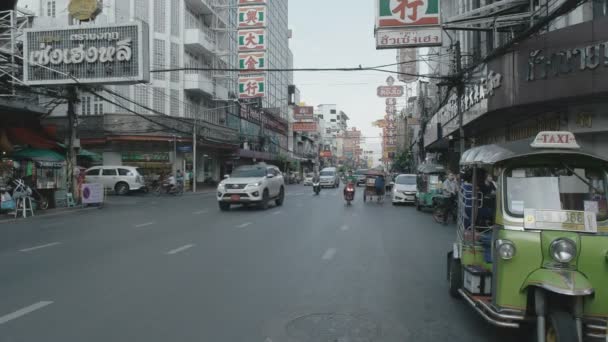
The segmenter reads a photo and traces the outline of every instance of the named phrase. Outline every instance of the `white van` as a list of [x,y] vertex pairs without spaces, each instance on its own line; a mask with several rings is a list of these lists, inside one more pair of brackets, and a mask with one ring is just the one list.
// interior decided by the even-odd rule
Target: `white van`
[[339,187],[340,183],[340,179],[338,175],[337,170],[335,167],[329,167],[321,170],[320,175],[319,173],[320,179],[320,186],[323,187],[330,187],[335,188]]
[[106,189],[114,190],[117,195],[125,195],[132,191],[139,190],[145,187],[145,183],[142,175],[136,167],[126,166],[96,166],[86,170],[85,177],[85,181],[88,183],[94,183],[103,184]]

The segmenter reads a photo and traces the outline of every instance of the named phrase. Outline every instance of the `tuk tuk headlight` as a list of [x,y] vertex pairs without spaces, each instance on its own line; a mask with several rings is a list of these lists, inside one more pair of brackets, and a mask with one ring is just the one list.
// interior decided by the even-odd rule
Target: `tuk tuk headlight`
[[577,250],[575,242],[569,239],[565,238],[561,238],[552,242],[550,246],[550,253],[553,259],[558,262],[563,263],[568,263],[573,260],[576,256]]
[[508,240],[497,240],[496,244],[497,252],[500,258],[504,260],[510,260],[515,256],[516,252],[516,248],[513,242],[512,242]]

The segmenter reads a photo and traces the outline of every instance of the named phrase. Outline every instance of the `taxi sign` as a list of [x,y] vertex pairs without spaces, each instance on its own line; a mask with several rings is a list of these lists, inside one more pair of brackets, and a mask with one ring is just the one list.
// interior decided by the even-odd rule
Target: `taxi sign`
[[532,148],[551,148],[574,149],[578,149],[580,148],[573,133],[569,132],[559,131],[545,131],[538,134],[534,140],[531,145]]

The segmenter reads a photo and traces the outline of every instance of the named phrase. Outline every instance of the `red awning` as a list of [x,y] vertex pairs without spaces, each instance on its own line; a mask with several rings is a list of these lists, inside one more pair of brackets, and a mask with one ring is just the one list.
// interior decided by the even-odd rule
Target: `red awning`
[[8,128],[6,130],[8,138],[13,145],[28,145],[34,148],[43,149],[57,149],[59,146],[57,142],[48,138],[49,137],[44,136],[44,133],[36,131],[35,129],[23,127],[14,127]]

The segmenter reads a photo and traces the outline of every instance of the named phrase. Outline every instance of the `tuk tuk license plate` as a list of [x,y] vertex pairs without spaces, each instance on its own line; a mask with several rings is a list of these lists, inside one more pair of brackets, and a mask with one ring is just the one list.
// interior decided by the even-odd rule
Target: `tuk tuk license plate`
[[570,211],[548,210],[524,209],[524,228],[529,229],[565,230],[574,231],[579,231],[593,233],[597,233],[597,222],[595,213],[588,211]]
[[229,198],[231,198],[231,201],[240,201],[240,196],[238,195],[233,195]]

